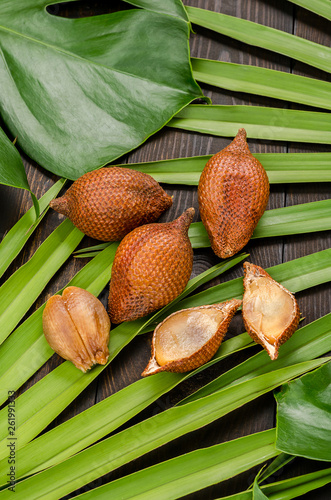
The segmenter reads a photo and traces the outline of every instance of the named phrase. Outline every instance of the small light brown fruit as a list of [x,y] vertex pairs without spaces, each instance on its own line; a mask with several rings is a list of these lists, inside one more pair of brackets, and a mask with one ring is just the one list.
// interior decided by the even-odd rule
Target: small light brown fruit
[[269,195],[269,183],[267,175],[261,163],[251,154],[246,141],[246,131],[242,127],[231,144],[213,156],[207,163],[201,175],[198,188],[198,198],[201,218],[210,239],[212,248],[216,255],[222,258],[227,258],[232,256],[243,248],[249,241],[259,220],[265,211]]
[[295,297],[283,286],[271,278],[269,274],[259,266],[246,262],[244,266],[245,275],[244,280],[244,287],[243,306],[242,310],[244,323],[247,331],[254,341],[262,345],[269,355],[272,361],[278,357],[279,346],[285,342],[294,332],[298,326],[300,318],[300,311]]
[[132,230],[138,226],[156,221],[164,211],[172,205],[172,199],[151,176],[137,171],[122,167],[111,167],[97,170],[87,173],[74,182],[63,196],[50,202],[50,207],[69,218],[75,226],[88,236],[103,241],[113,241],[121,239]]
[[47,341],[53,350],[65,359],[73,362],[76,367],[85,372],[95,364],[106,364],[109,356],[108,345],[109,339],[110,321],[107,313],[103,305],[96,297],[86,290],[77,287],[71,286],[64,290],[62,296],[58,295],[52,296],[47,302],[43,314],[43,329],[45,337]]
[[156,327],[153,335],[152,348],[152,356],[142,376],[148,376],[162,371],[179,372],[186,372],[199,367],[211,359],[218,349],[225,335],[231,320],[242,301],[233,299],[228,302],[185,309],[172,314]]
[[175,221],[168,223],[158,223],[146,225],[135,229],[122,240],[116,252],[112,269],[109,298],[109,312],[112,323],[117,323],[134,320],[142,317],[166,305],[178,296],[184,289],[191,275],[193,263],[193,251],[188,235],[188,230],[194,215],[194,208],[189,208]]

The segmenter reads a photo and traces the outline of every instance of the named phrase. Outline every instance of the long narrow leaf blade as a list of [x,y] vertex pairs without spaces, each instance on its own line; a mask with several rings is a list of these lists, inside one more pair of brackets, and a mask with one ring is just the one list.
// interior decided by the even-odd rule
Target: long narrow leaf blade
[[[57,499],[120,466],[154,449],[187,433],[202,427],[291,379],[317,367],[330,359],[322,359],[306,362],[270,373],[242,383],[186,405],[172,408],[154,416],[95,445],[63,462],[17,484],[15,494],[17,499],[31,500],[40,497],[44,500]],[[0,493],[0,500],[8,498],[11,492],[7,490]]]
[[[43,429],[59,412],[63,402],[64,406],[74,399],[89,382],[85,377],[91,374],[81,375],[79,382],[78,370],[72,370],[69,363],[64,363],[45,378],[47,383],[39,382],[25,393],[26,400],[21,417],[22,422],[29,420],[28,425],[23,425],[19,443],[22,446]],[[313,286],[327,279],[331,272],[330,259],[331,251],[323,251],[309,256],[276,266],[267,271],[278,281],[292,284],[298,290]],[[242,277],[214,287],[182,301],[168,310],[166,315],[176,309],[217,302],[242,294]],[[2,429],[1,433],[3,441],[2,457],[6,456],[7,415],[5,408],[1,414],[0,424]],[[49,400],[61,405],[54,413],[49,415],[49,409],[45,402]],[[302,273],[307,275],[306,280],[297,279]],[[314,350],[308,349],[309,354],[313,354]],[[118,329],[114,330],[116,339]],[[23,394],[17,401],[22,400]],[[162,319],[162,313],[158,320]],[[123,343],[127,339],[123,337]],[[100,367],[93,370],[103,369]],[[246,333],[244,337],[249,338]],[[43,404],[39,404],[42,399]],[[122,330],[121,335],[125,334]]]
[[[8,399],[8,390],[15,391],[35,373],[54,353],[45,339],[42,328],[42,315],[44,308],[44,304],[18,327],[0,347],[0,356],[1,360],[0,371],[0,404],[2,404]],[[110,279],[112,263],[118,243],[112,243],[108,247],[76,274],[67,286],[77,286],[86,289],[95,295],[99,295]]]
[[[326,231],[331,229],[331,200],[328,199],[315,202],[308,203],[279,208],[265,211],[265,212],[259,221],[251,239],[299,234],[320,231]],[[210,247],[210,241],[205,228],[202,222],[196,222],[191,224],[188,233],[193,248],[199,248]],[[98,254],[98,249],[101,245],[80,250],[75,254],[79,257],[89,256],[93,257]]]
[[47,212],[47,208],[49,203],[59,192],[65,183],[66,179],[60,179],[40,198],[39,203],[40,215],[36,220],[35,215],[35,208],[30,208],[18,221],[13,227],[4,237],[0,245],[0,278],[11,263],[18,254],[30,236],[39,224]]
[[31,259],[14,273],[0,288],[0,319],[1,323],[0,340],[0,344],[5,340],[37,298],[48,282],[55,273],[71,254],[83,237],[83,234],[67,219],[56,229],[51,234],[40,246]]
[[[331,182],[331,153],[254,153],[254,155],[262,164],[266,171],[271,184],[285,183],[326,182]],[[198,185],[201,173],[205,165],[212,155],[199,156],[141,163],[136,163],[128,164],[129,168],[147,173],[159,182],[173,184]]]
[[[214,359],[208,364],[188,375],[171,374],[167,373],[141,380],[104,400],[96,406],[91,408],[31,442],[21,450],[17,451],[20,476],[28,473],[35,472],[40,467],[48,467],[79,451],[114,430],[134,415],[143,407],[151,402],[152,398],[156,398],[169,390],[186,378],[214,363],[235,352],[251,345],[247,333],[238,336],[223,343]],[[213,382],[183,401],[185,403],[210,394],[238,382],[242,382],[257,376],[297,363],[310,360],[331,351],[331,313],[302,328],[282,347],[278,360],[271,362],[267,354],[263,351],[245,362],[230,370],[220,377],[213,387]],[[6,475],[0,475],[0,485],[6,480]],[[137,401],[137,408],[132,405],[133,399]],[[0,469],[5,467],[5,463],[0,462]]]
[[[277,281],[292,292],[295,293],[317,285],[331,281],[331,249],[327,249],[266,269],[269,274]],[[181,303],[181,308],[192,307],[227,300],[230,298],[242,298],[243,290],[243,282],[241,277],[228,282],[222,283],[206,290],[196,294],[188,299],[184,299]],[[169,314],[178,308],[175,307],[170,309]]]
[[233,91],[249,93],[294,102],[326,109],[331,110],[330,96],[331,92],[331,83],[323,81],[261,67],[197,58],[191,58],[194,78],[198,81]]
[[255,106],[231,105],[204,105],[194,104],[186,107],[173,118],[167,125],[172,127],[220,136],[235,136],[239,128],[245,127],[248,137],[258,139],[331,144],[331,114],[324,112],[317,112]]
[[274,447],[275,429],[265,431],[188,453],[139,471],[109,483],[99,488],[85,493],[76,497],[82,500],[88,500],[96,497],[100,500],[107,500],[111,498],[125,500],[133,499],[140,500],[175,500],[241,473],[278,454]]
[[[183,375],[165,374],[141,380],[117,393],[88,410],[33,441],[17,453],[19,464],[19,475],[34,472],[40,466],[48,467],[89,445],[114,430],[132,416],[145,404],[150,404],[152,395],[156,398],[165,392],[171,389],[187,377]],[[279,357],[276,361],[271,362],[267,354],[263,351],[227,372],[182,402],[190,402],[238,382],[242,382],[257,376],[297,363],[310,360],[331,351],[331,313],[313,322],[299,330],[281,349]],[[250,345],[248,334],[243,334],[223,343],[212,362],[216,362],[234,352]],[[126,406],[139,394],[136,409]],[[0,484],[5,481],[6,476],[0,476]],[[85,424],[80,426],[80,421]],[[82,431],[76,431],[81,427]],[[0,461],[0,471],[2,465]]]
[[329,20],[331,20],[331,7],[330,0],[313,0],[315,1],[307,0],[288,0],[292,3],[293,3],[305,8],[310,11],[315,13]]
[[[230,355],[252,345],[250,337],[245,334],[233,338],[223,343],[214,358],[200,368],[188,374],[165,373],[160,376],[141,379],[117,392],[90,408],[35,439],[22,448],[15,451],[18,465],[16,473],[18,478],[56,464],[78,452],[102,438],[122,425],[158,398],[175,387],[184,380],[188,378]],[[5,484],[8,478],[5,473],[7,457],[0,461],[0,477],[0,485]]]
[[[252,236],[252,239],[290,235],[320,231],[331,230],[331,200],[322,200],[320,201],[268,210],[263,214]],[[210,241],[205,228],[201,222],[192,223],[189,229],[189,235],[193,248],[210,247]]]
[[253,239],[257,238],[307,233],[311,232],[329,230],[331,229],[331,199],[314,202],[290,206],[266,211],[260,220],[252,236]]
[[[43,335],[41,318],[44,306],[42,306],[11,334],[9,338],[0,346],[0,356],[2,360],[0,367],[0,404],[4,403],[8,396],[8,390],[16,390],[46,362],[53,353]],[[112,243],[101,253],[81,270],[68,284],[85,288],[96,296],[100,293],[109,280],[113,260],[118,243]],[[224,272],[244,259],[247,255],[243,254],[223,262],[206,271],[190,281],[185,293],[191,293],[194,289]]]
[[278,470],[282,468],[290,462],[296,458],[292,455],[291,455],[284,453],[282,453],[276,457],[262,472],[259,476],[258,481],[260,483],[264,482],[266,479],[275,474]]
[[240,18],[234,17],[228,15],[194,7],[186,6],[186,8],[190,22],[252,45],[256,46],[282,54],[328,72],[331,72],[331,49],[327,47],[296,36],[285,32]]

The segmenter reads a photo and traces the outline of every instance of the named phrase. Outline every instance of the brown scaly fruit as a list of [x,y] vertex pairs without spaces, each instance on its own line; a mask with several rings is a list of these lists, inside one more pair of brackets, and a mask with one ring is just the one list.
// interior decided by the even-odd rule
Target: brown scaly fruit
[[188,230],[194,215],[194,208],[189,208],[174,222],[149,224],[135,229],[122,240],[116,252],[112,269],[109,298],[109,312],[112,323],[117,323],[134,320],[142,317],[166,305],[178,296],[184,289],[191,275],[193,263],[193,251],[188,235]]
[[243,248],[249,241],[258,222],[265,210],[269,195],[269,183],[267,175],[261,163],[251,154],[246,141],[246,130],[241,128],[233,141],[225,148],[213,156],[207,163],[201,175],[198,188],[198,196],[201,219],[206,229],[211,242],[211,246],[216,255],[222,258],[227,258],[232,256]]
[[121,239],[132,230],[138,226],[156,221],[164,211],[172,205],[172,199],[151,176],[137,171],[121,167],[111,167],[97,170],[87,173],[74,182],[63,196],[50,202],[50,207],[69,218],[75,226],[88,236],[103,241],[113,241]]
[[296,299],[287,289],[277,282],[263,269],[256,265],[246,262],[244,266],[245,277],[244,278],[244,290],[242,313],[245,326],[247,331],[254,341],[262,345],[269,355],[272,360],[277,358],[280,345],[284,343],[294,332],[298,326],[300,318],[300,311]]
[[71,286],[64,289],[62,296],[58,295],[54,295],[47,302],[43,314],[43,329],[45,337],[47,341],[53,350],[65,359],[73,362],[76,367],[85,372],[95,364],[106,364],[109,356],[108,345],[109,339],[110,321],[107,313],[103,305],[96,297],[86,290],[77,287]]
[[142,376],[148,376],[162,371],[179,372],[186,372],[201,366],[212,358],[218,349],[227,331],[230,322],[236,311],[241,304],[240,300],[233,299],[227,302],[211,305],[195,307],[178,311],[172,314],[156,327],[153,335],[152,348],[152,356]]

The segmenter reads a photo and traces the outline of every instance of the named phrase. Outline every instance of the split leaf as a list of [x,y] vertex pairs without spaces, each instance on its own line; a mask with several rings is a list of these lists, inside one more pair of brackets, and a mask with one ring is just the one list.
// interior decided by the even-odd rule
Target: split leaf
[[252,494],[253,500],[268,500],[268,498],[261,490],[258,483],[259,478],[261,471],[260,472],[257,476],[256,476],[254,481]]
[[292,461],[295,457],[291,455],[284,453],[280,453],[266,468],[261,471],[261,473],[258,478],[258,483],[260,484],[261,483],[271,476],[275,474],[278,470],[282,468],[287,464]]

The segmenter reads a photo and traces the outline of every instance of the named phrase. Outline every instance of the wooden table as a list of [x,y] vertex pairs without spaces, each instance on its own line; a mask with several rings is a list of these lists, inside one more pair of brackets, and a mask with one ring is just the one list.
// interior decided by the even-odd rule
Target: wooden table
[[[199,447],[204,447],[273,427],[275,423],[275,401],[270,393],[193,434],[177,440],[127,465],[97,481],[90,487],[95,486]],[[331,42],[330,24],[325,20],[285,0],[187,0],[183,3],[244,18],[291,33],[328,46]],[[196,27],[196,34],[191,35],[191,52],[193,56],[261,66],[327,80],[331,76],[313,68],[273,53],[246,45],[221,35]],[[51,427],[66,420],[138,379],[149,359],[151,334],[133,340],[100,376],[58,417]],[[217,152],[229,143],[229,139],[179,131],[165,128],[151,138],[137,150],[123,159],[124,163],[209,154]],[[276,265],[330,247],[330,233],[314,233],[309,235],[283,237],[252,241],[246,247],[251,261],[264,267]],[[134,423],[170,407],[184,396],[245,359],[249,354],[240,353],[234,355],[181,385],[158,401],[130,422]],[[272,185],[268,209],[325,199],[330,197],[330,184],[306,184]],[[1,234],[9,229],[32,203],[26,192],[1,186]],[[326,284],[296,295],[304,318],[302,325],[307,324],[330,311],[330,286]],[[212,99],[213,104],[246,104],[258,106],[292,107],[291,103],[240,93],[223,91],[204,84],[203,92]],[[189,499],[213,499],[246,489],[252,482],[259,466],[237,477],[187,497]],[[6,278],[33,254],[40,243],[59,224],[59,215],[50,211],[32,238],[6,274]],[[177,186],[165,187],[174,198],[173,207],[162,217],[161,221],[169,221],[180,215],[186,207],[194,206],[197,211],[195,220],[199,220],[196,188]],[[299,152],[330,151],[330,146],[320,146],[256,140],[248,140],[252,152]],[[46,288],[34,307],[38,307],[59,288],[64,285],[88,260],[71,258]],[[24,161],[32,189],[39,197],[54,183],[55,176],[48,174],[23,154]],[[93,13],[109,12],[111,3],[100,0],[51,8],[53,12],[65,15],[89,15]],[[323,468],[323,463],[297,458],[271,479],[277,480]],[[193,275],[197,275],[220,261],[210,250],[195,250]],[[55,354],[21,389],[20,394],[62,362]],[[327,486],[301,498],[326,500],[330,498],[331,489]],[[215,281],[211,284],[243,275],[241,265]],[[231,323],[230,336],[244,331],[240,316]],[[109,289],[105,289],[101,296],[102,301],[106,304]],[[87,246],[96,242],[85,238],[80,246]]]

